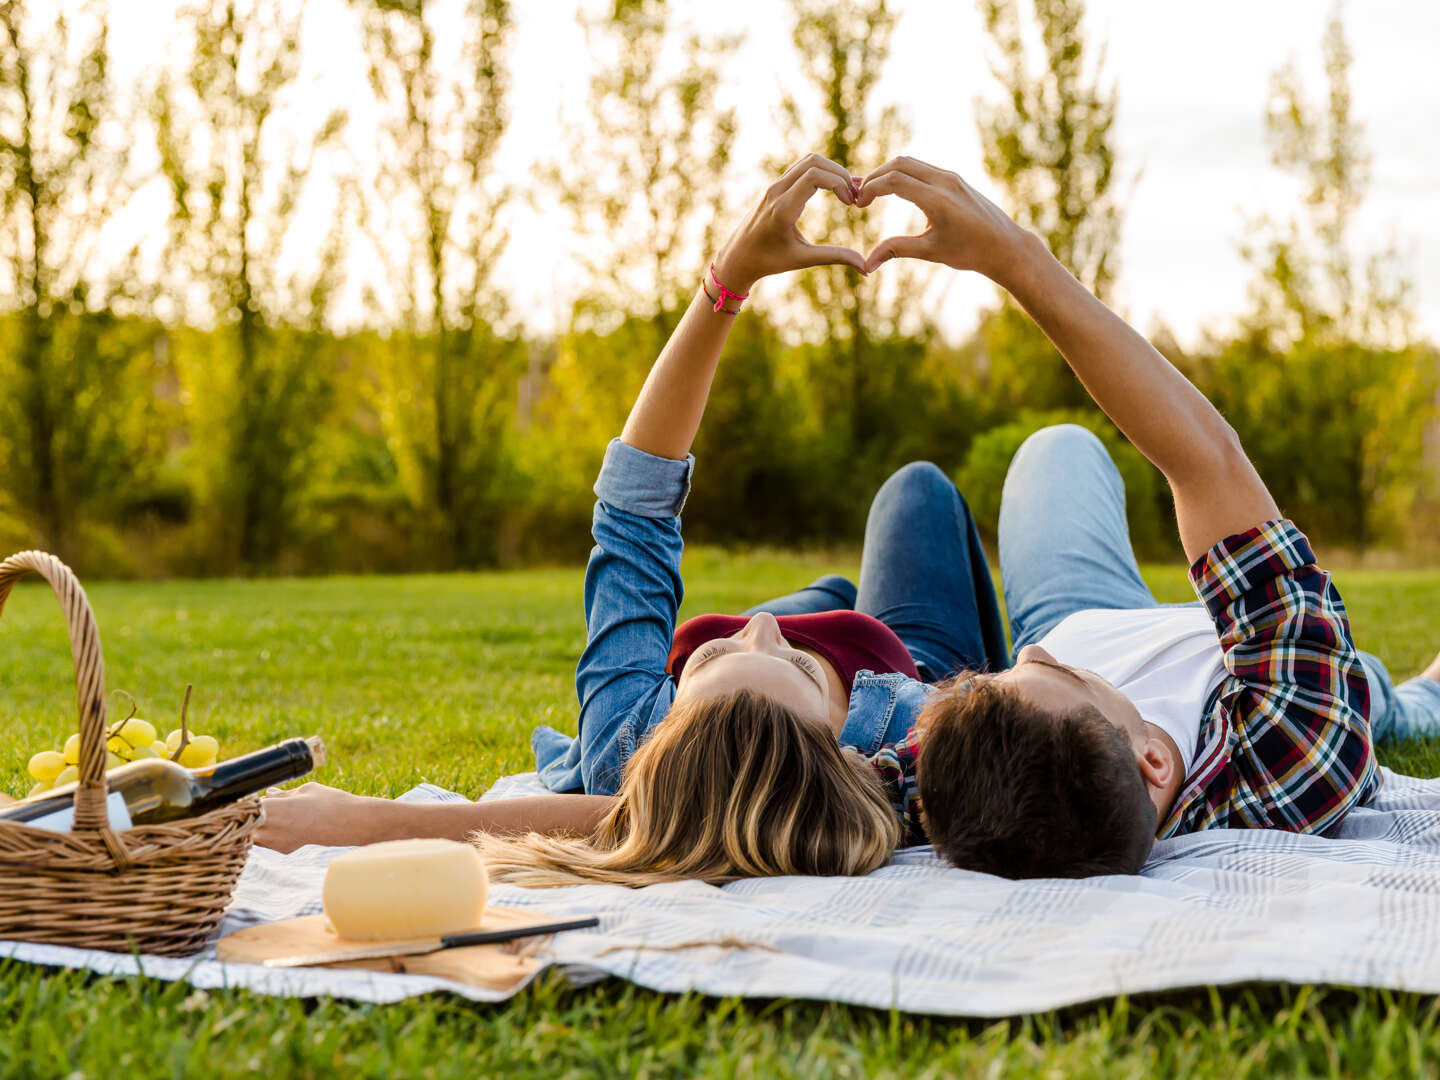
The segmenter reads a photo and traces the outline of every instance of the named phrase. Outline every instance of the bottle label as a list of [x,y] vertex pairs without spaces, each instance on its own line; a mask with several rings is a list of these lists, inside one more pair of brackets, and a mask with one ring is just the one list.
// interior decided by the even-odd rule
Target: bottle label
[[[69,832],[73,830],[74,806],[72,802],[60,811],[24,822],[27,826],[59,832]],[[123,795],[118,792],[110,792],[106,804],[109,827],[113,831],[117,832],[132,828],[132,821]]]

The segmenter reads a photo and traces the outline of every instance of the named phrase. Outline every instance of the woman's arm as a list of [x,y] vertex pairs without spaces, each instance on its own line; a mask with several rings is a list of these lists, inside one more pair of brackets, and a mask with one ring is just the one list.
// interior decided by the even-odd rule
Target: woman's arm
[[1281,515],[1276,504],[1244,452],[1232,428],[1205,397],[1151,345],[1082,286],[1048,251],[1039,239],[1022,228],[957,175],[909,158],[896,158],[864,179],[858,205],[867,206],[879,195],[896,194],[924,210],[929,222],[919,236],[892,237],[881,242],[865,260],[870,270],[892,257],[916,257],[982,273],[1010,292],[1057,347],[1095,401],[1144,455],[1164,474],[1172,489],[1182,543],[1192,563],[1219,541]]
[[[682,459],[688,454],[699,426],[721,351],[734,319],[733,314],[717,311],[701,287],[652,368],[622,431],[621,441],[661,458]],[[796,225],[807,201],[816,191],[829,188],[848,206],[856,202],[852,177],[842,166],[818,155],[810,155],[791,166],[767,191],[760,204],[728,240],[714,261],[715,276],[729,291],[748,295],[754,283],[762,277],[795,269],[843,262],[864,273],[864,259],[848,248],[807,243]]]
[[[626,759],[664,717],[673,700],[674,684],[665,670],[682,596],[680,514],[691,482],[688,452],[700,422],[718,359],[734,315],[717,311],[700,289],[695,298],[653,367],[620,437],[609,446],[595,489],[598,498],[592,521],[594,545],[586,573],[585,596],[587,643],[575,672],[580,711],[578,739],[570,740],[556,732],[540,731],[534,741],[541,780],[553,790],[608,794],[617,790]],[[745,294],[762,276],[838,260],[859,268],[864,260],[854,250],[808,245],[795,226],[807,199],[827,187],[848,204],[854,200],[850,175],[837,164],[815,156],[799,161],[775,183],[714,259],[716,276],[727,288]]]
[[262,800],[266,817],[255,834],[255,844],[287,853],[307,844],[351,846],[405,838],[434,837],[464,840],[474,831],[501,834],[533,832],[589,836],[616,801],[614,796],[546,795],[461,803],[412,803],[358,795],[311,781],[294,789],[275,790]]

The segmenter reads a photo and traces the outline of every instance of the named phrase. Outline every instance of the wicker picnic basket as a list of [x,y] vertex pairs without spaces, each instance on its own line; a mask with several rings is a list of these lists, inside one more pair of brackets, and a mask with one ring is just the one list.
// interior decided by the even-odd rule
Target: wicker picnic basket
[[28,550],[0,562],[0,611],[17,580],[32,571],[46,579],[58,597],[66,617],[76,675],[81,750],[73,832],[60,833],[0,820],[0,939],[173,956],[189,955],[201,949],[228,905],[263,813],[256,795],[194,818],[112,832],[106,814],[106,713],[101,645],[91,606],[72,571],[51,554]]

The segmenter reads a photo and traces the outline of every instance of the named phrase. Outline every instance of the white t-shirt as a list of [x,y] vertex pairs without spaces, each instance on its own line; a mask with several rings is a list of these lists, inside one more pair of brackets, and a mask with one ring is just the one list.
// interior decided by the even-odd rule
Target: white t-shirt
[[1080,611],[1065,618],[1036,644],[1062,663],[1095,671],[1121,690],[1133,703],[1142,718],[1168,733],[1182,754],[1187,775],[1198,752],[1199,730],[1206,701],[1227,674],[1215,625],[1203,606],[1121,609],[1095,609]]

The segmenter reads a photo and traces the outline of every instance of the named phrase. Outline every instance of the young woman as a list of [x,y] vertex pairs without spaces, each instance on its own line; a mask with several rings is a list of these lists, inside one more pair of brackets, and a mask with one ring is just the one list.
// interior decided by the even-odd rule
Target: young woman
[[806,243],[795,225],[807,201],[821,189],[854,206],[860,183],[835,162],[813,155],[789,168],[725,244],[644,385],[620,437],[610,444],[597,482],[592,551],[585,582],[587,644],[576,671],[580,713],[577,738],[541,727],[532,738],[543,783],[561,795],[467,804],[418,805],[359,797],[314,783],[271,795],[257,842],[286,851],[305,843],[354,844],[406,836],[478,837],[492,865],[504,877],[536,885],[598,879],[634,884],[688,877],[710,880],[775,873],[859,874],[880,865],[900,839],[904,794],[883,790],[884,748],[905,736],[925,698],[926,686],[960,669],[1000,669],[1009,660],[989,572],[969,510],[951,482],[933,465],[917,462],[895,473],[876,496],[868,520],[859,588],[834,575],[738,616],[704,616],[674,625],[682,594],[680,515],[695,463],[690,451],[730,325],[752,285],[767,275],[838,262],[865,272],[865,260],[854,250]]

